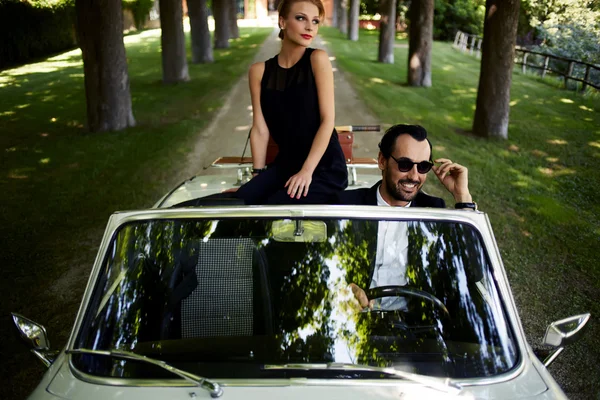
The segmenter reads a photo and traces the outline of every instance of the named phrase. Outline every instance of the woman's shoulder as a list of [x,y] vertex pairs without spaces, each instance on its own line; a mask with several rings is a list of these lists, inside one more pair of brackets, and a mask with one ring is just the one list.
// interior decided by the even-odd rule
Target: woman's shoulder
[[313,73],[317,73],[317,71],[329,71],[332,67],[331,62],[328,55],[324,50],[318,49],[314,49],[310,57]]
[[321,66],[324,62],[326,64],[330,64],[329,56],[328,56],[327,52],[321,49],[312,49],[311,48],[312,52],[310,55],[311,63],[321,64]]
[[259,80],[261,79],[265,69],[265,62],[256,62],[251,65],[249,69],[249,77],[250,79],[254,79],[258,78]]

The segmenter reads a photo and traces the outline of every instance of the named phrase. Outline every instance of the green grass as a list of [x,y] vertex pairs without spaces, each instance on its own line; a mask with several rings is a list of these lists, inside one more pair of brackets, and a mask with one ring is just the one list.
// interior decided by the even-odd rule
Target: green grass
[[[120,132],[90,133],[85,131],[86,112],[82,61],[78,50],[59,55],[38,63],[0,72],[0,191],[4,197],[0,209],[1,264],[5,275],[1,287],[3,295],[1,310],[3,318],[11,311],[18,311],[46,325],[56,347],[64,345],[84,289],[82,284],[89,271],[108,217],[116,210],[149,207],[186,175],[182,175],[200,133],[223,103],[234,83],[245,73],[258,49],[272,29],[240,28],[241,38],[231,42],[231,49],[214,51],[215,63],[205,65],[189,64],[190,82],[171,86],[163,86],[160,47],[160,29],[125,37],[133,110],[138,126]],[[12,356],[25,354],[14,337],[12,324],[5,318],[0,329],[5,364],[0,368],[3,376],[10,371],[16,383],[0,390],[0,398],[23,398],[37,381],[27,374],[26,365],[35,365],[36,361],[28,356],[19,363]],[[64,291],[73,288],[73,282],[78,283],[74,292]]]
[[[85,99],[81,58],[77,50],[41,62],[0,73],[0,148],[2,152],[0,184],[10,203],[1,217],[21,224],[42,221],[49,224],[85,225],[94,226],[117,208],[149,206],[173,179],[171,172],[181,166],[192,145],[191,138],[202,129],[222,103],[229,89],[246,70],[259,45],[269,33],[268,29],[242,30],[242,37],[232,43],[231,49],[215,51],[215,63],[207,65],[189,65],[191,82],[165,87],[161,82],[160,31],[150,31],[126,37],[132,100],[137,126],[127,131],[91,134],[85,131]],[[43,205],[31,210],[31,199],[43,200]],[[62,210],[69,210],[67,215],[62,214]],[[89,221],[93,209],[93,221]]]
[[[490,140],[470,136],[477,94],[480,60],[452,49],[450,43],[434,42],[432,57],[432,88],[411,88],[406,85],[408,48],[406,40],[397,40],[394,65],[377,64],[377,32],[361,31],[358,43],[347,41],[336,29],[324,28],[321,32],[338,64],[371,110],[385,123],[419,123],[430,132],[435,156],[445,156],[468,167],[471,193],[482,209],[488,213],[522,314],[537,313],[541,320],[526,321],[526,330],[539,341],[550,318],[558,318],[585,311],[600,316],[600,265],[597,260],[600,247],[600,204],[597,199],[600,177],[597,166],[600,159],[600,95],[589,93],[584,95],[557,88],[555,83],[517,72],[512,76],[509,140]],[[451,198],[432,175],[426,185],[429,191],[444,197],[452,205]],[[598,374],[598,339],[593,340],[595,350],[585,356]],[[600,336],[597,327],[587,337]]]

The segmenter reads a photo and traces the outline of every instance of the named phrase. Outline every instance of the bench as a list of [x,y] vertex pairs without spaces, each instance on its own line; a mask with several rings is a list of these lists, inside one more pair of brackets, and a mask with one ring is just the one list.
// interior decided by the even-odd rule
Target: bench
[[[350,125],[348,126],[337,126],[336,129],[341,147],[345,158],[348,170],[349,187],[357,183],[356,168],[378,168],[377,159],[366,157],[354,157],[353,152],[354,132],[380,132],[380,125]],[[224,156],[216,159],[211,165],[211,167],[220,168],[237,168],[237,184],[241,184],[251,177],[252,161],[252,157]],[[267,165],[274,161],[278,151],[278,147],[271,137],[267,147],[266,163]]]

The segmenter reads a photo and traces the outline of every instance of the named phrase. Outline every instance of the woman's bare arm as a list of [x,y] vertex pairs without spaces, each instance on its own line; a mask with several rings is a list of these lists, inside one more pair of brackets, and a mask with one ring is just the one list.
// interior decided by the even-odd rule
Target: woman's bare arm
[[289,196],[298,198],[302,195],[306,196],[312,179],[312,175],[328,146],[334,127],[335,115],[334,92],[333,72],[330,60],[326,52],[322,50],[315,50],[311,55],[311,62],[316,85],[319,104],[320,118],[320,125],[312,144],[310,151],[305,161],[301,170],[295,175],[290,178],[286,184]]
[[260,103],[261,86],[261,82],[265,67],[265,62],[260,62],[252,65],[249,70],[249,83],[253,115],[253,122],[250,134],[250,141],[253,164],[253,168],[260,169],[264,167],[266,162],[266,155],[269,138],[269,132],[262,111]]
[[334,128],[335,120],[334,85],[333,70],[328,56],[326,52],[322,50],[315,50],[311,56],[311,61],[317,89],[321,122],[320,126],[313,141],[310,152],[302,168],[312,173],[317,166],[328,146]]

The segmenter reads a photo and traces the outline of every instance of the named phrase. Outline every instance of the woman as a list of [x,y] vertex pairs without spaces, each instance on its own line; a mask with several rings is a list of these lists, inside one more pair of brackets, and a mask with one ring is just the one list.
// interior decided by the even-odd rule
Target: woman
[[[283,0],[279,7],[279,23],[282,46],[279,54],[265,62],[253,64],[248,72],[253,111],[253,123],[250,135],[250,140],[253,159],[253,179],[238,190],[236,194],[248,204],[328,203],[337,192],[347,187],[347,170],[343,153],[334,128],[334,96],[333,73],[329,57],[324,51],[308,48],[318,31],[319,25],[324,16],[324,9],[320,0]],[[265,161],[269,135],[278,144],[279,152],[274,162],[267,167]]]

